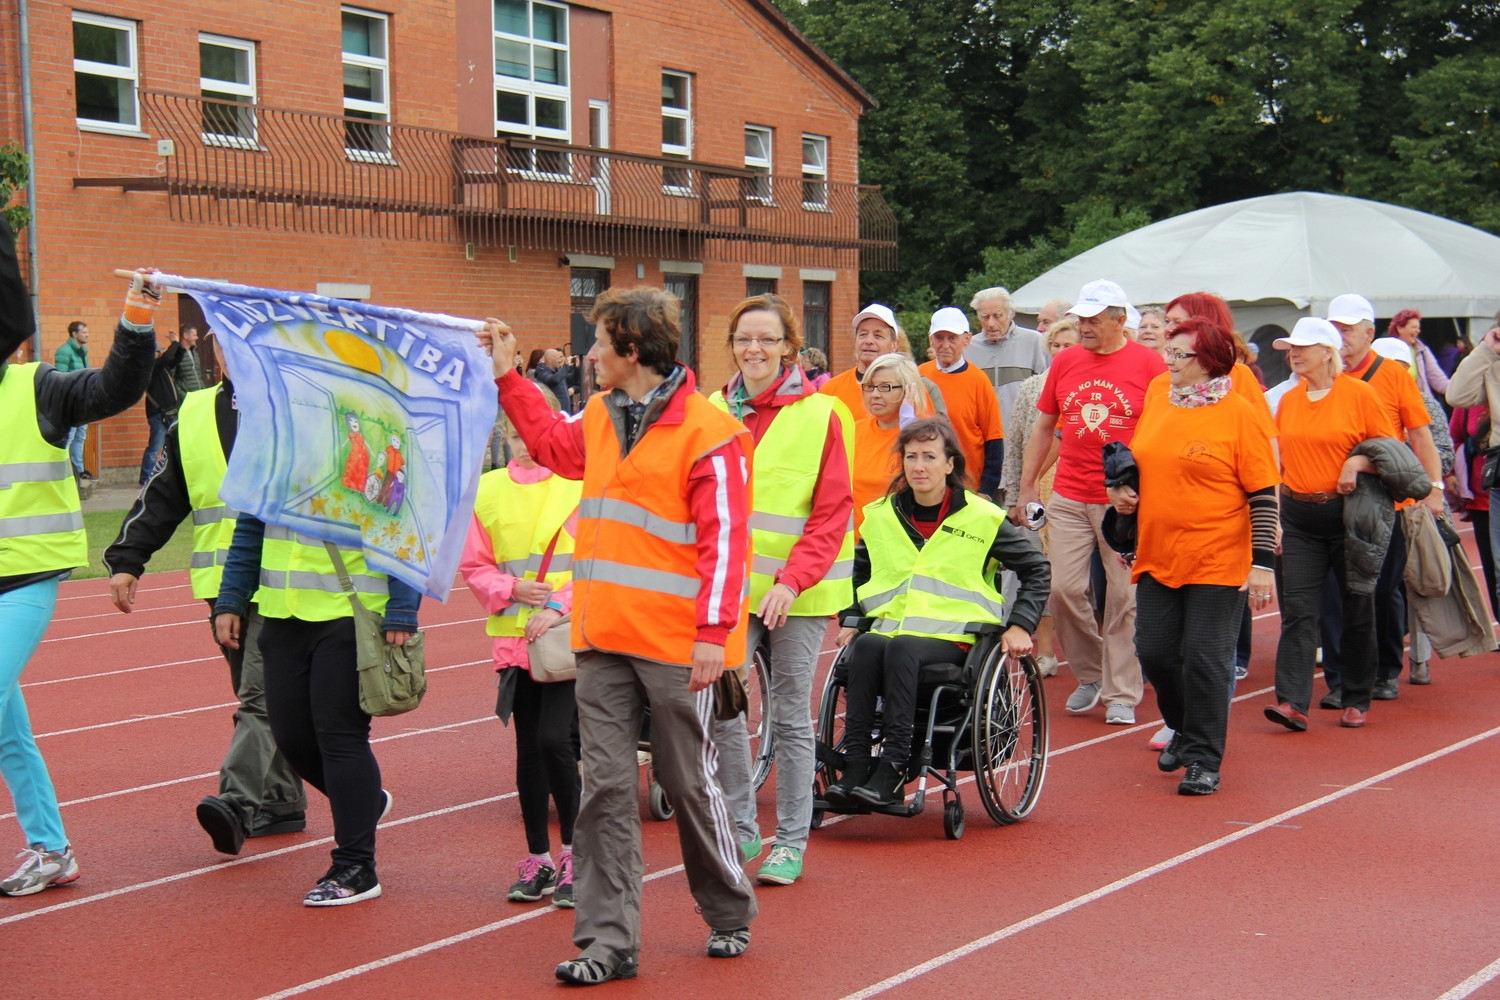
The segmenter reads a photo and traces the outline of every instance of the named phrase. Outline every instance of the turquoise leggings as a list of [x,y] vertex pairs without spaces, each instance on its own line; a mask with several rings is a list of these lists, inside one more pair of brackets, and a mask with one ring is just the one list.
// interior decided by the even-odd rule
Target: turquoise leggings
[[0,594],[0,771],[14,800],[18,819],[28,845],[59,851],[68,846],[55,791],[35,740],[20,685],[21,674],[39,644],[53,616],[60,583],[56,578]]

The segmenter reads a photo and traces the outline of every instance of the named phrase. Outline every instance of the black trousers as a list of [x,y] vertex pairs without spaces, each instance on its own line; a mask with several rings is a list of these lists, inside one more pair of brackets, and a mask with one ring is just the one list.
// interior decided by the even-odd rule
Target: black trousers
[[921,665],[925,663],[963,664],[968,652],[956,643],[945,640],[911,636],[888,637],[866,632],[856,638],[849,660],[846,686],[845,747],[856,752],[870,748],[877,697],[883,699],[882,759],[904,767],[909,761],[915,721],[916,699]]
[[[1404,572],[1407,556],[1405,537],[1398,517],[1376,586],[1374,597],[1375,614],[1376,680],[1382,682],[1398,677],[1402,670],[1407,620],[1407,611],[1404,587]],[[1323,592],[1321,632],[1325,681],[1330,689],[1341,688],[1343,669],[1342,632],[1342,595],[1333,580]]]
[[1330,567],[1338,577],[1343,599],[1342,660],[1343,706],[1368,709],[1375,673],[1374,594],[1350,595],[1344,557],[1343,499],[1337,499],[1321,504],[1304,503],[1283,495],[1281,502],[1283,542],[1281,599],[1282,631],[1277,653],[1275,690],[1278,703],[1287,703],[1305,713],[1311,701],[1319,627],[1320,594]]
[[1205,584],[1172,588],[1158,582],[1148,573],[1137,580],[1135,649],[1144,675],[1154,688],[1164,723],[1176,731],[1177,753],[1186,764],[1198,763],[1219,772],[1225,747],[1234,656],[1241,622],[1244,596],[1237,587]]
[[542,854],[549,852],[548,801],[549,795],[557,807],[561,844],[571,846],[580,802],[580,784],[576,746],[577,712],[574,681],[539,683],[524,668],[514,667],[519,673],[513,708],[517,754],[516,781],[529,853]]
[[300,778],[327,796],[333,814],[335,846],[331,853],[335,865],[363,864],[374,867],[376,823],[384,806],[379,768],[369,742],[370,718],[359,706],[354,625],[352,617],[320,622],[267,617],[261,629],[260,647],[263,658],[268,719],[278,747]]

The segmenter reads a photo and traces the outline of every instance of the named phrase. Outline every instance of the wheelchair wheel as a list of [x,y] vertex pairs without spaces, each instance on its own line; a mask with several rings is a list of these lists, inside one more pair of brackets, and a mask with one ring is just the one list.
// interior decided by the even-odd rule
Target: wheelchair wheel
[[840,777],[840,770],[831,762],[831,758],[842,752],[844,739],[845,687],[835,683],[834,670],[830,669],[820,698],[816,740],[817,755],[814,776],[815,796],[823,798],[823,791]]
[[659,783],[654,780],[649,784],[648,795],[648,809],[652,818],[658,821],[665,821],[671,819],[675,811],[669,800],[665,791]]
[[951,840],[957,840],[962,837],[965,827],[965,817],[964,810],[961,800],[956,797],[945,801],[943,823],[945,836]]
[[751,751],[751,776],[753,788],[758,789],[765,783],[772,769],[775,747],[771,725],[769,659],[769,649],[763,644],[755,650],[749,665],[747,684],[748,701],[746,721]]
[[975,683],[975,705],[972,740],[976,780],[985,809],[995,823],[1006,826],[1023,818],[1033,809],[1045,778],[1048,738],[1045,696],[1042,680],[1033,658],[1007,657],[998,645],[987,657]]

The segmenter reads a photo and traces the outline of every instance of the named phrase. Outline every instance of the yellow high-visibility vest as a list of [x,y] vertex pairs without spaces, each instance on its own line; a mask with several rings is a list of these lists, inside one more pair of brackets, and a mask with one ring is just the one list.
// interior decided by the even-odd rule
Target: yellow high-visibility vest
[[35,380],[39,363],[6,365],[0,385],[0,426],[5,427],[5,441],[0,446],[0,576],[18,576],[78,567],[88,563],[88,549],[77,485],[66,450],[44,440],[37,423]]
[[[517,484],[503,467],[484,474],[479,483],[473,513],[490,536],[495,562],[505,573],[528,580],[537,580],[548,544],[557,537],[545,579],[558,590],[572,579],[574,540],[564,525],[577,509],[583,486],[581,481],[569,480],[555,474],[537,484]],[[488,619],[486,633],[492,636],[522,636],[529,617],[539,609],[516,602]]]
[[180,406],[177,425],[178,443],[183,475],[192,509],[193,549],[190,564],[190,579],[193,596],[200,599],[214,599],[219,592],[223,568],[232,540],[237,515],[218,498],[227,467],[216,419],[216,404],[219,387],[188,392]]

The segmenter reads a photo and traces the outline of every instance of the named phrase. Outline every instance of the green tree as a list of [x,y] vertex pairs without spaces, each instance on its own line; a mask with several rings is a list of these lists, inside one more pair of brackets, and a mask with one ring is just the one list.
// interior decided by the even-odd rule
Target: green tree
[[19,234],[30,222],[31,213],[24,204],[12,204],[15,193],[29,182],[29,158],[15,142],[0,146],[0,207],[13,233],[19,238]]

